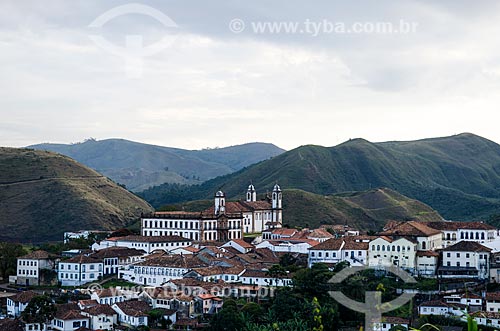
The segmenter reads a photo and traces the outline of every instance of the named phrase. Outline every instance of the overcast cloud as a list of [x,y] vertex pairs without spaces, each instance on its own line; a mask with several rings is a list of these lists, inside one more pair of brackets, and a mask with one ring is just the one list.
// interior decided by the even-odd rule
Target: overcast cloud
[[[128,1],[3,1],[0,6],[0,143],[5,146],[22,146],[43,142],[77,142],[89,137],[100,139],[115,137],[168,146],[194,149],[259,141],[271,142],[287,150],[305,144],[335,145],[350,138],[362,137],[372,141],[405,140],[472,132],[500,142],[498,126],[500,97],[500,3],[496,1],[229,1],[151,1],[137,2],[159,10],[176,23],[177,27],[166,27],[153,18],[138,13],[117,17],[98,29],[88,26],[99,16],[114,7],[132,3]],[[356,22],[404,22],[418,23],[416,30],[407,34],[362,33],[356,34],[322,33],[315,36],[305,33],[254,33],[251,22],[306,22],[342,22],[349,26]],[[140,35],[147,46],[168,37],[168,46],[152,56],[142,58],[142,75],[130,78],[123,59],[96,45],[88,36],[101,35],[116,46],[124,46],[126,35]],[[242,33],[232,33],[228,24],[237,17],[246,24]]]

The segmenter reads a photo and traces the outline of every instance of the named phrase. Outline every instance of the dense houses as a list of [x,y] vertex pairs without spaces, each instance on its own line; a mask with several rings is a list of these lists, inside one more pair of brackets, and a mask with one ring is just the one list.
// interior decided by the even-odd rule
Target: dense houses
[[[465,284],[481,284],[485,282],[498,282],[500,273],[500,239],[496,228],[480,222],[438,222],[390,221],[379,233],[363,234],[347,225],[325,225],[317,229],[295,229],[282,227],[282,191],[277,184],[271,194],[258,201],[254,186],[249,185],[245,201],[227,202],[222,191],[215,193],[214,206],[200,213],[168,212],[143,215],[141,234],[106,238],[92,245],[91,250],[68,252],[66,257],[55,257],[43,251],[35,251],[18,259],[17,274],[9,280],[12,284],[31,286],[47,283],[41,275],[53,272],[59,285],[80,288],[90,299],[58,306],[53,319],[45,327],[55,330],[112,330],[118,326],[134,328],[151,324],[149,312],[154,309],[159,311],[167,323],[183,328],[196,326],[197,316],[214,314],[220,311],[225,296],[241,296],[258,300],[277,287],[293,286],[293,274],[274,267],[286,258],[300,267],[310,267],[320,262],[333,270],[339,263],[349,266],[365,266],[380,270],[396,265],[415,276]],[[465,311],[472,313],[484,325],[499,326],[500,292],[452,292],[418,303],[418,314],[463,318]],[[26,290],[7,299],[7,314],[13,318],[18,318],[31,300],[38,294]],[[136,287],[102,289],[87,285],[98,283],[107,278],[117,278]],[[409,327],[409,321],[396,317],[385,316],[375,329],[387,331],[398,325]],[[38,330],[31,326],[23,323],[21,329]],[[71,236],[86,235],[85,230]]]

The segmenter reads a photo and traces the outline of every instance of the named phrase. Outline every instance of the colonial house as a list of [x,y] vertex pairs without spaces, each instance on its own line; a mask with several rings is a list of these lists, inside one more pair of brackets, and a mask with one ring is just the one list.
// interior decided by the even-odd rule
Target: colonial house
[[211,294],[200,294],[195,297],[195,312],[202,314],[215,314],[219,312],[222,308],[223,303],[223,299]]
[[94,291],[92,293],[90,297],[101,305],[111,305],[118,302],[122,302],[127,300],[128,299],[125,293],[121,290],[117,288],[110,288],[106,289],[102,289]]
[[288,239],[293,237],[300,232],[299,231],[299,230],[291,228],[279,228],[277,229],[269,229],[265,230],[262,232],[262,236],[263,240],[271,240]]
[[395,239],[385,236],[381,236],[369,242],[368,261],[369,267],[381,268],[393,266],[398,266],[407,271],[413,273],[416,271],[416,256],[418,243],[415,241],[408,238],[402,237]]
[[187,239],[184,237],[176,235],[165,235],[152,237],[150,236],[142,236],[131,235],[123,237],[114,237],[106,239],[98,243],[92,244],[92,249],[95,251],[111,247],[118,247],[142,250],[149,254],[150,254],[154,251],[159,250],[169,251],[181,247],[186,247],[191,246],[192,240]]
[[118,270],[122,267],[126,266],[141,260],[146,253],[144,252],[146,251],[133,248],[121,247],[111,247],[102,249],[92,254],[91,257],[98,259],[103,261],[104,270],[104,275],[109,275],[118,274]]
[[483,298],[479,295],[468,292],[461,294],[455,294],[442,297],[446,303],[453,304],[465,307],[468,312],[473,312],[482,310],[483,305]]
[[489,279],[489,265],[491,249],[484,246],[474,241],[459,241],[459,242],[442,250],[442,264],[438,270],[440,276],[444,278],[466,278]]
[[440,230],[437,230],[430,227],[426,223],[414,221],[400,222],[393,222],[388,223],[384,229],[385,230],[378,235],[389,237],[394,239],[403,238],[403,237],[413,241],[417,244],[416,249],[420,251],[435,250],[442,247],[442,235]]
[[90,321],[90,328],[93,330],[113,330],[114,326],[118,322],[117,313],[112,309],[110,305],[105,305],[101,304],[87,308],[82,311],[82,315],[88,317]]
[[[163,309],[177,311],[190,315],[195,311],[195,306],[194,295],[212,293],[208,290],[202,289],[201,287],[193,289],[185,288],[181,286],[177,287],[173,282],[169,282],[167,286],[152,288],[146,288],[140,295],[141,300],[148,302],[154,309]],[[213,282],[210,286],[214,286]]]
[[77,330],[81,328],[86,328],[90,326],[90,321],[89,317],[83,315],[76,304],[64,304],[60,305],[56,305],[56,312],[52,321],[51,326],[52,330],[67,331],[72,331]]
[[227,202],[224,192],[219,191],[215,194],[213,207],[197,213],[189,212],[157,212],[145,215],[141,218],[141,233],[145,236],[177,235],[197,241],[224,241],[235,239],[242,239],[244,233],[258,233],[271,228],[280,228],[282,224],[282,192],[279,186],[275,185],[271,197],[258,202],[254,185],[249,185],[245,201]]
[[29,303],[34,297],[39,295],[32,291],[24,291],[18,293],[13,296],[7,298],[7,315],[14,317],[19,317]]
[[9,280],[11,283],[15,283],[16,285],[35,286],[41,285],[45,280],[42,275],[43,271],[41,270],[53,270],[55,265],[54,260],[49,253],[42,250],[38,250],[32,252],[17,259],[17,272],[16,276]]
[[103,275],[103,261],[85,255],[81,255],[59,262],[58,267],[58,279],[62,286],[79,286],[88,283],[98,281]]
[[498,237],[498,230],[492,226],[482,222],[459,222],[446,221],[442,222],[427,222],[426,225],[442,232],[443,247],[447,247],[453,245],[459,241],[475,241],[482,244],[493,241]]
[[242,239],[232,239],[220,247],[223,248],[231,247],[235,249],[239,252],[243,254],[247,253],[253,249],[255,248],[252,244],[248,243]]
[[266,248],[273,252],[292,253],[297,253],[308,254],[308,250],[313,247],[319,244],[317,241],[309,239],[283,239],[279,240],[265,240],[255,246],[258,249]]
[[353,237],[342,237],[340,238],[333,238],[319,244],[309,249],[308,262],[309,267],[316,263],[323,263],[333,265],[339,262],[346,261],[352,266],[366,265],[368,262],[368,253],[369,239]]
[[118,322],[122,325],[131,327],[148,326],[148,312],[151,311],[151,307],[146,302],[142,301],[135,300],[126,301],[117,303],[112,305],[112,309],[118,314]]
[[189,271],[194,268],[201,267],[207,267],[208,265],[196,257],[191,255],[186,256],[182,255],[159,255],[134,264],[130,265],[128,269],[121,271],[122,275],[122,279],[138,284],[150,286],[158,286],[172,279],[180,279]]
[[457,305],[447,303],[437,300],[429,301],[423,303],[419,305],[418,309],[419,315],[432,315],[449,317],[456,316],[463,316],[463,311],[458,307],[454,307]]

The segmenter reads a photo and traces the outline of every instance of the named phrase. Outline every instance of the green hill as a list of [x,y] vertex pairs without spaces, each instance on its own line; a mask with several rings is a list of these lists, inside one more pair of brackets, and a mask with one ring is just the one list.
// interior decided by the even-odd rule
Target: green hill
[[218,176],[228,174],[255,163],[280,154],[285,151],[271,144],[259,143],[251,143],[223,148],[199,150],[186,150],[145,144],[119,139],[110,139],[98,141],[90,139],[82,143],[70,144],[43,144],[28,146],[31,148],[56,152],[70,157],[112,179],[116,182],[126,185],[131,191],[140,191],[156,185],[166,183],[197,184]]
[[[358,192],[354,192],[327,196],[315,194],[299,190],[283,190],[284,223],[290,226],[309,227],[318,227],[323,224],[346,224],[365,230],[380,230],[387,221],[394,220],[442,221],[442,217],[435,210],[420,202],[409,198],[389,189],[384,188]],[[199,200],[180,204],[164,206],[163,210],[175,210],[198,211],[204,210],[213,204],[213,200]]]
[[109,230],[125,226],[137,219],[142,212],[151,211],[152,207],[136,196],[116,184],[107,178],[67,157],[49,152],[26,149],[0,148],[0,241],[41,242],[51,240],[62,240],[64,232],[84,229],[99,230]]
[[405,142],[396,142],[374,143],[361,139],[350,140],[335,147],[303,146],[229,175],[219,177],[196,186],[180,186],[164,185],[144,191],[140,194],[155,206],[193,199],[202,199],[210,197],[215,191],[221,188],[231,197],[241,196],[249,182],[253,183],[259,191],[271,190],[274,183],[278,181],[283,188],[293,188],[319,194],[326,195],[349,191],[362,191],[380,187],[386,187],[428,204],[446,218],[467,220],[485,218],[492,214],[500,214],[500,145],[473,134],[461,134],[456,136]]

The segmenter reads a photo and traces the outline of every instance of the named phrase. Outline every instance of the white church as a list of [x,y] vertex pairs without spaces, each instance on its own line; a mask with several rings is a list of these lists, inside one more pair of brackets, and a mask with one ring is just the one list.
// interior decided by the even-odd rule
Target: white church
[[246,194],[246,199],[238,201],[227,201],[224,192],[218,191],[214,198],[214,206],[201,212],[185,212],[181,211],[165,212],[157,212],[145,215],[141,219],[141,232],[143,236],[163,236],[178,235],[196,241],[217,241],[224,242],[229,240],[242,238],[245,233],[260,233],[265,230],[282,227],[282,192],[280,187],[277,183],[273,189],[272,193],[263,200],[257,200],[257,193],[253,185],[249,185]]

